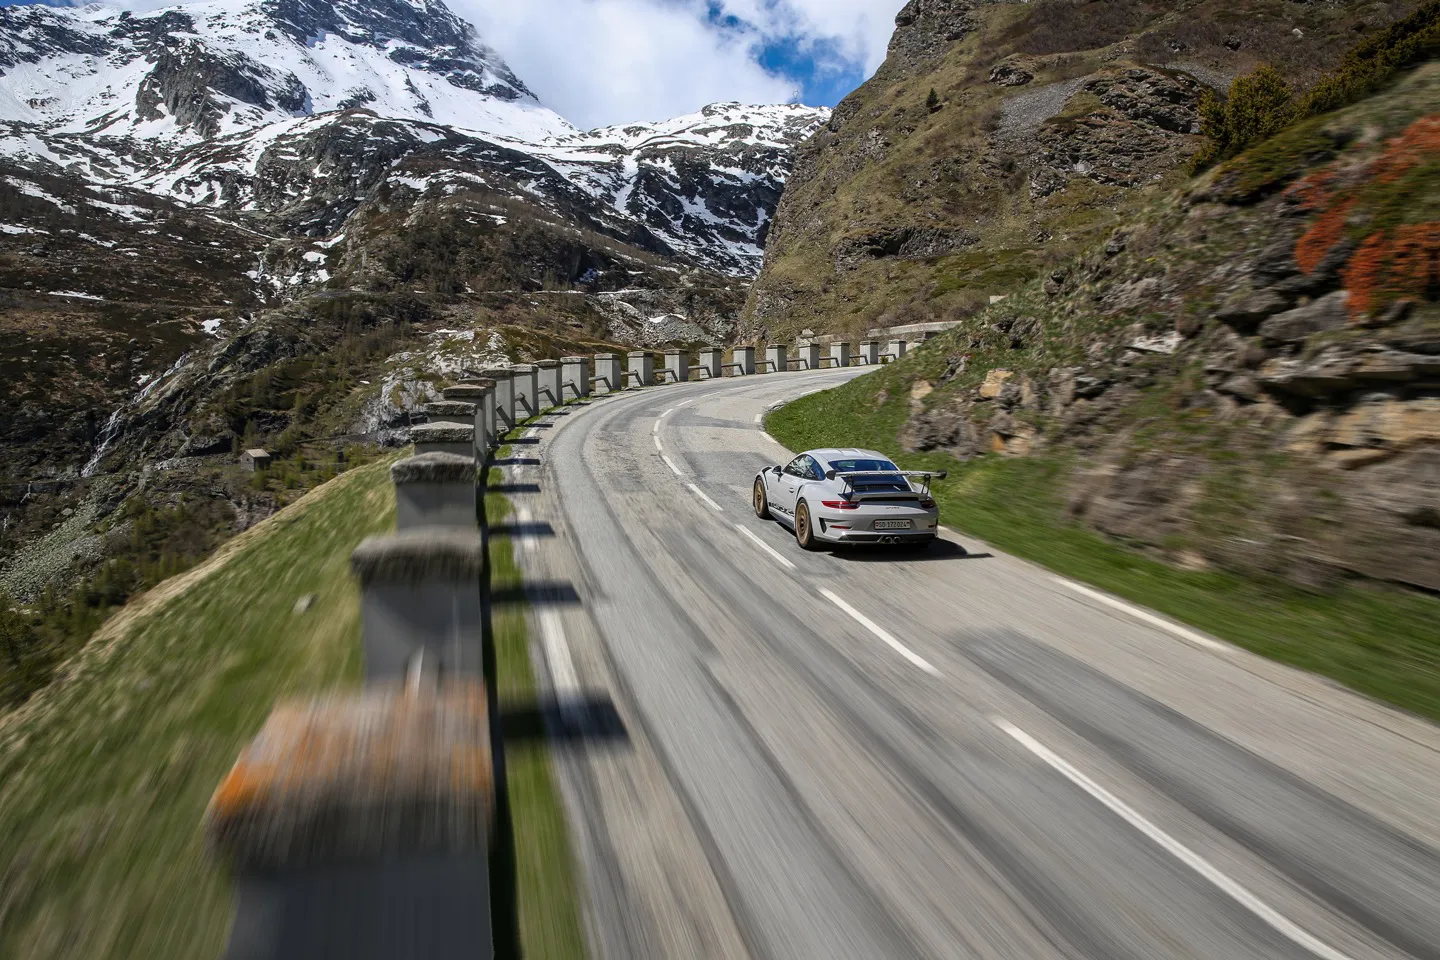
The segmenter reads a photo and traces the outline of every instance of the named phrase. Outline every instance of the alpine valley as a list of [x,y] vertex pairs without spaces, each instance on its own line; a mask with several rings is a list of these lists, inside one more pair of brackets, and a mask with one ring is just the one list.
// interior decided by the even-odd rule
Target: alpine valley
[[107,553],[96,526],[145,481],[230,504],[238,529],[279,506],[271,491],[238,493],[208,467],[228,461],[245,438],[305,461],[304,442],[339,435],[385,436],[448,375],[492,361],[554,355],[557,350],[725,341],[734,329],[796,146],[827,120],[830,111],[795,105],[715,104],[673,120],[582,131],[543,105],[470,25],[436,0],[215,0],[137,14],[102,5],[0,7],[0,359],[11,396],[0,414],[7,555],[45,531],[54,549],[12,557],[0,587],[30,597],[73,561]]

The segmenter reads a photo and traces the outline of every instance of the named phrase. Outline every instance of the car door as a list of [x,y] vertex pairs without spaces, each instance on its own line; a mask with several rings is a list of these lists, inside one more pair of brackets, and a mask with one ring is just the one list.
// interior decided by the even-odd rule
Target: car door
[[793,516],[797,497],[797,491],[806,478],[806,463],[808,458],[801,454],[784,467],[776,483],[772,485],[775,492],[772,498],[772,506],[778,509],[785,516]]

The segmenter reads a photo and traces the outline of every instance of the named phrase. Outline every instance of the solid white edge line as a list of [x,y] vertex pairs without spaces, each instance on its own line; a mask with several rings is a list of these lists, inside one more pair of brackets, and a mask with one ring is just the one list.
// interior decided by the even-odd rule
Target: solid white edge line
[[668,456],[662,455],[662,459],[673,473],[677,476],[682,476],[682,472]]
[[763,413],[757,413],[754,418],[754,422],[757,424],[763,424]]
[[[522,548],[527,551],[534,551],[538,545],[538,538],[528,534],[522,534],[517,538]],[[526,506],[518,506],[516,512],[517,523],[521,525],[527,525],[534,519],[531,512]]]
[[672,407],[667,409],[660,415],[659,419],[663,419],[666,417],[676,409],[676,407]]
[[542,645],[556,696],[563,716],[567,716],[579,706],[580,685],[565,635],[559,611],[552,608],[541,608],[538,613]]
[[941,676],[940,671],[927,661],[912,651],[894,637],[828,589],[820,588],[819,593],[849,615],[897,652],[916,666],[933,676]]
[[736,524],[735,528],[784,567],[791,570],[795,570],[795,564],[763,541],[757,535],[740,524]]
[[1184,845],[1024,731],[1002,718],[991,717],[994,724],[1047,764],[1101,803],[1136,829],[1192,869],[1288,939],[1324,960],[1350,960],[1347,956],[1328,946],[1279,913],[1240,884]]
[[652,434],[658,434],[660,426],[660,422],[657,418],[652,428]]
[[652,435],[652,439],[657,450],[658,451],[662,451],[663,449],[661,441],[657,433]]
[[784,445],[779,443],[776,439],[767,432],[762,430],[761,433],[764,438],[777,445],[783,447]]
[[1224,652],[1228,649],[1225,645],[1194,631],[1183,627],[1105,594],[1064,578],[1056,577],[1056,581],[1070,589],[1092,599],[1124,612],[1137,619],[1165,630],[1176,636],[1207,649]]
[[711,498],[707,495],[694,483],[687,483],[688,488],[698,497],[708,505],[719,512],[723,512],[723,508]]

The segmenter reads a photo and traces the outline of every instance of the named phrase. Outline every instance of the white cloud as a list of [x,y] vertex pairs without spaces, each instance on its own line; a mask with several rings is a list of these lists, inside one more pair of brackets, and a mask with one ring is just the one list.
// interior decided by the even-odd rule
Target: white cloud
[[[780,102],[799,98],[804,78],[766,71],[756,59],[765,46],[783,45],[813,57],[821,72],[872,72],[883,60],[895,15],[905,0],[710,0],[595,0],[449,0],[456,12],[475,23],[485,41],[497,50],[544,102],[581,127],[674,117],[715,101]],[[713,10],[732,20],[722,27],[709,14]]]

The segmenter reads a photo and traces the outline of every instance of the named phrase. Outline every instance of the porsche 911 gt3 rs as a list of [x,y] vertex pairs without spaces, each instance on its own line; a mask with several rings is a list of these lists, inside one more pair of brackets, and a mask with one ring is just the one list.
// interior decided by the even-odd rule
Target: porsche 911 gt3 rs
[[826,448],[804,452],[787,464],[768,467],[755,476],[752,502],[757,518],[774,519],[793,529],[800,547],[813,550],[822,544],[867,543],[928,545],[938,536],[938,507],[928,490],[931,479],[944,479],[945,472],[902,471],[884,455],[870,449]]

